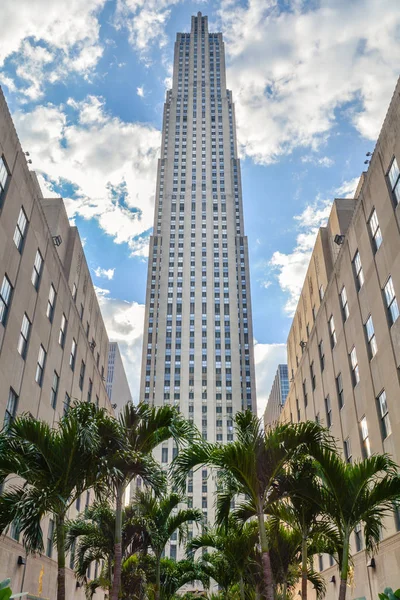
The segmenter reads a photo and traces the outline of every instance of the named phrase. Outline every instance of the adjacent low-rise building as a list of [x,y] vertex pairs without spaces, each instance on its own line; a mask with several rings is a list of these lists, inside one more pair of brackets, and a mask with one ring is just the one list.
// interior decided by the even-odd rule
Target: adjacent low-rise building
[[[335,199],[327,226],[319,231],[287,343],[290,390],[280,419],[284,421],[316,420],[328,426],[347,462],[373,454],[387,452],[400,464],[400,320],[399,316],[400,276],[400,83],[398,83],[367,171],[361,177],[354,199]],[[354,559],[354,583],[348,593],[351,598],[374,599],[386,586],[399,587],[400,561],[400,512],[394,508],[393,514],[385,520],[381,545],[372,567],[366,552],[361,528],[353,535],[352,548]],[[327,582],[327,600],[337,597],[339,580],[337,569],[330,556],[320,556],[316,565],[323,573]],[[336,583],[330,581],[335,574]]]
[[288,368],[286,364],[279,364],[276,373],[274,380],[264,413],[264,426],[267,427],[272,425],[278,422],[289,390]]
[[[3,95],[0,92],[0,418],[3,424],[23,412],[55,424],[74,401],[88,401],[112,411],[105,385],[105,371],[108,361],[109,342],[77,228],[70,226],[62,198],[43,198],[35,174],[29,171],[25,154],[20,144]],[[44,556],[26,556],[18,534],[14,529],[0,539],[0,580],[11,577],[14,592],[26,591],[32,595],[55,599],[57,577],[56,550],[52,543],[55,522],[48,518],[43,523],[45,552]],[[83,588],[78,590],[71,566],[73,558],[70,553],[67,558],[67,598],[84,598]],[[92,492],[86,492],[71,510],[70,516],[74,516],[91,502]]]

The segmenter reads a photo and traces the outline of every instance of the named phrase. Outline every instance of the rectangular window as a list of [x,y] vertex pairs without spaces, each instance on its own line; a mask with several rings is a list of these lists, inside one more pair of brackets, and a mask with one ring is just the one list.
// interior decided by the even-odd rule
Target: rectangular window
[[54,284],[51,284],[49,292],[49,294],[46,312],[46,315],[49,319],[51,323],[54,315],[54,311],[56,299],[56,291],[53,285]]
[[76,357],[77,344],[74,338],[72,341],[70,357],[69,363],[72,370],[74,370]]
[[82,359],[81,364],[79,379],[79,387],[82,391],[83,388],[85,372],[85,364],[83,360]]
[[161,462],[163,463],[167,463],[168,461],[168,449],[169,448],[165,447],[163,448],[162,449],[162,458]]
[[325,399],[326,419],[327,423],[327,427],[330,428],[332,424],[332,410],[331,405],[330,398],[328,395]]
[[34,263],[31,279],[32,283],[36,290],[39,288],[40,281],[43,265],[43,259],[41,254],[39,250],[37,250]]
[[75,551],[76,543],[74,539],[73,541],[70,548],[70,556],[69,565],[70,569],[74,569],[75,561]]
[[376,252],[382,244],[382,235],[377,216],[375,207],[372,212],[368,223],[373,244],[374,250]]
[[336,336],[334,320],[333,316],[332,314],[328,322],[329,325],[330,339],[332,349],[335,347],[337,340]]
[[50,397],[51,402],[51,406],[54,410],[56,408],[58,391],[59,383],[59,377],[56,371],[54,371],[53,376],[53,380],[51,390],[51,399]]
[[351,444],[349,436],[348,438],[344,440],[344,453],[345,459],[347,463],[351,463],[352,461],[352,459]]
[[46,554],[47,556],[51,558],[52,556],[53,547],[54,529],[54,520],[50,518],[49,522],[47,535]]
[[365,416],[361,419],[360,424],[361,430],[362,446],[363,456],[366,457],[370,457],[371,455],[370,443],[369,438],[368,427],[366,418]]
[[38,356],[36,371],[35,376],[35,381],[39,384],[37,385],[42,386],[44,369],[45,365],[46,357],[46,352],[43,346],[41,344],[40,346]]
[[312,390],[315,390],[316,384],[316,379],[314,369],[314,362],[311,362],[310,367],[310,374],[311,378]]
[[1,207],[5,193],[7,182],[9,175],[8,169],[6,165],[5,161],[3,157],[0,157],[0,207]]
[[21,207],[17,223],[15,230],[13,239],[16,246],[19,252],[22,252],[28,221],[24,209]]
[[302,386],[303,384],[303,392],[304,404],[305,408],[306,408],[308,404],[308,400],[306,384],[306,380],[304,380]]
[[62,315],[62,316],[59,334],[59,343],[62,348],[64,348],[67,328],[67,320],[65,314]]
[[7,428],[13,421],[15,417],[17,412],[18,402],[18,397],[14,390],[10,387],[7,403],[4,420],[4,428]]
[[[390,326],[398,319],[399,313],[398,305],[394,290],[393,282],[391,276],[390,276],[384,288],[384,292],[386,304],[389,320]],[[0,307],[0,316],[1,314],[1,305]]]
[[91,402],[92,393],[93,383],[91,379],[89,377],[88,391],[87,398],[87,402]]
[[392,431],[389,416],[385,391],[383,390],[377,399],[379,406],[379,411],[381,422],[381,426],[382,438],[385,439],[390,435]]
[[177,546],[172,544],[170,546],[170,559],[175,561],[177,556]]
[[370,315],[365,324],[365,330],[367,339],[369,355],[370,359],[372,359],[375,355],[377,351],[377,345],[376,340],[373,323],[371,315]]
[[359,251],[357,250],[353,260],[353,264],[354,272],[356,280],[357,290],[360,290],[364,282],[364,276]]
[[64,402],[64,414],[65,416],[68,412],[70,407],[71,399],[68,393],[65,393]]
[[23,317],[20,334],[17,347],[18,351],[24,360],[26,357],[27,347],[28,343],[31,324],[25,312]]
[[356,551],[358,552],[362,550],[363,548],[363,543],[361,525],[359,522],[355,527],[354,531],[355,541]]
[[3,279],[2,285],[0,291],[0,323],[5,326],[7,318],[8,312],[11,302],[12,291],[13,289],[6,274]]
[[339,410],[344,406],[344,394],[342,376],[340,372],[336,378],[336,382],[338,398]]
[[354,387],[359,383],[360,377],[359,372],[358,361],[355,347],[353,347],[350,354],[350,358],[352,375],[353,387]]
[[76,301],[77,293],[77,287],[75,283],[73,285],[72,294],[73,300]]
[[348,305],[347,294],[344,285],[340,293],[341,304],[343,319],[345,323],[348,318],[349,316],[349,310]]
[[324,347],[323,340],[321,340],[318,346],[319,350],[319,355],[320,361],[321,371],[323,371],[325,366],[325,360]]
[[[388,173],[388,177],[394,201],[396,205],[400,203],[400,182],[399,184],[400,176],[400,171],[395,157],[392,162]],[[0,189],[0,198],[1,196],[1,187]],[[1,174],[1,168],[0,171]],[[1,186],[1,181],[0,184]]]

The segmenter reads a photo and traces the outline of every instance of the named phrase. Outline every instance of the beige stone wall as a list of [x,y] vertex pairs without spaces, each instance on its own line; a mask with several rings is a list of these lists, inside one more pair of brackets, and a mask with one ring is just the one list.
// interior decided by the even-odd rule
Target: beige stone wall
[[[394,201],[386,176],[394,156],[400,163],[400,105],[398,84],[367,172],[362,177],[354,200],[335,200],[327,227],[320,230],[311,259],[304,286],[288,339],[289,377],[292,377],[289,394],[281,417],[282,421],[319,420],[327,426],[327,397],[331,408],[331,431],[341,449],[345,440],[350,440],[352,460],[363,457],[363,445],[360,423],[364,416],[367,420],[369,439],[372,453],[388,452],[400,464],[400,391],[399,378],[400,356],[400,318],[390,326],[383,292],[388,276],[392,277],[397,299],[400,303],[400,207]],[[351,598],[375,598],[387,585],[397,589],[400,584],[400,535],[397,531],[400,525],[393,516],[386,518],[383,543],[376,557],[376,569],[366,568],[365,551],[356,553],[354,543],[352,548],[355,563],[354,586],[349,594]],[[392,433],[386,437],[382,434],[382,425],[377,398],[383,389],[386,393],[388,409]],[[368,221],[375,207],[383,239],[379,249],[375,252]],[[371,314],[378,347],[374,358],[369,354],[365,328],[365,323]],[[357,249],[360,254],[365,281],[359,291],[356,284],[353,263]],[[353,386],[349,354],[356,347],[360,378],[359,384]],[[339,296],[344,285],[347,293],[349,316],[345,321]],[[328,322],[333,314],[337,344],[332,347]],[[340,373],[343,381],[343,408],[339,404],[337,378]],[[328,600],[338,594],[338,585],[328,583]],[[336,233],[344,234],[344,243],[339,246],[332,241]],[[325,290],[323,300],[319,302],[316,292],[321,281]],[[334,573],[338,582],[337,567],[332,567],[324,573],[328,581]],[[316,305],[315,323],[309,318],[308,305]],[[325,366],[322,371],[319,348],[323,341]],[[312,384],[311,364],[315,375],[315,390]],[[324,556],[324,569],[328,564],[328,557]],[[303,352],[300,347],[300,340],[305,342]],[[305,326],[309,323],[308,336]],[[307,396],[306,403],[303,383]]]
[[[88,400],[89,380],[92,384],[91,401],[111,410],[103,378],[106,372],[108,353],[108,338],[77,229],[69,225],[62,199],[42,199],[35,176],[29,170],[4,99],[0,94],[0,154],[8,165],[9,175],[6,191],[0,201],[0,286],[6,273],[13,287],[13,293],[6,323],[0,326],[0,423],[4,419],[10,387],[18,394],[17,413],[28,412],[53,424],[63,415],[65,394],[69,394],[72,400]],[[34,594],[38,592],[38,578],[43,564],[43,597],[55,599],[56,562],[45,556],[27,559],[24,590]],[[11,577],[15,591],[19,591],[24,567],[17,565],[18,556],[25,554],[22,545],[4,536],[0,543],[0,578]],[[12,240],[21,207],[23,207],[29,222],[21,254]],[[24,312],[32,323],[25,360],[18,352],[17,346]],[[41,252],[44,262],[39,287],[37,292],[30,281],[37,248]],[[35,374],[40,344],[47,352],[42,385],[36,383]],[[57,294],[52,322],[46,315],[50,284],[55,287]],[[71,570],[68,576],[67,598],[84,597],[80,589],[75,593],[75,581]],[[56,407],[52,408],[50,400],[54,371],[59,375],[59,381]],[[64,313],[68,322],[64,347],[59,344],[60,323]],[[78,343],[74,370],[69,366],[72,338]],[[86,366],[82,391],[78,383],[82,360]],[[52,241],[54,235],[61,235],[62,244],[57,248]],[[48,518],[43,522],[44,539],[47,535],[48,522]],[[81,511],[87,501],[86,492],[81,499]],[[77,287],[76,303],[72,297],[74,283]],[[75,505],[69,513],[72,518],[78,513]],[[83,318],[79,317],[83,305]],[[57,555],[54,547],[53,558]]]

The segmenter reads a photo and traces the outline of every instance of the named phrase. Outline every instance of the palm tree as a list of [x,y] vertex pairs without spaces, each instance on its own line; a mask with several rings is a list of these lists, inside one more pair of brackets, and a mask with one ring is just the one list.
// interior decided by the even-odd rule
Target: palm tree
[[283,486],[288,497],[283,501],[279,501],[269,507],[270,512],[300,535],[301,541],[301,595],[303,600],[307,599],[307,585],[309,570],[308,564],[311,554],[327,552],[332,553],[333,548],[339,549],[340,542],[333,527],[321,513],[322,494],[321,483],[317,475],[316,462],[307,457],[302,460],[295,460],[290,469],[285,473]]
[[128,485],[136,476],[140,476],[146,485],[158,491],[162,491],[165,487],[165,477],[164,473],[152,454],[153,450],[162,442],[172,437],[180,444],[183,440],[195,439],[196,435],[194,428],[173,407],[167,406],[156,408],[143,403],[136,406],[130,401],[124,407],[119,416],[119,435],[115,438],[113,447],[109,449],[106,461],[111,472],[109,479],[110,486],[114,493],[116,510],[115,529],[114,571],[110,600],[118,600],[121,584],[122,552],[122,503],[125,491]]
[[229,567],[230,575],[234,574],[236,580],[239,584],[240,596],[241,600],[245,600],[245,582],[249,577],[249,573],[257,563],[256,546],[258,539],[258,528],[256,522],[242,523],[232,516],[228,519],[228,527],[221,526],[214,530],[207,531],[190,541],[187,546],[189,552],[202,548],[212,548],[216,550],[225,558]]
[[393,509],[393,502],[398,501],[400,497],[400,478],[397,473],[397,465],[386,455],[375,455],[355,463],[348,463],[335,453],[321,449],[317,459],[320,465],[320,475],[323,487],[323,500],[321,507],[333,524],[340,542],[339,556],[340,580],[339,600],[345,600],[350,560],[350,536],[359,524],[363,523],[366,550],[371,553],[379,544],[382,521]]
[[94,487],[97,493],[104,492],[104,464],[99,459],[106,451],[104,441],[111,437],[114,427],[114,423],[104,410],[99,410],[91,403],[80,403],[71,409],[61,420],[57,428],[51,428],[49,424],[28,415],[22,415],[16,418],[0,436],[0,481],[4,481],[9,475],[17,475],[25,481],[14,485],[8,484],[0,499],[0,532],[12,524],[23,534],[23,542],[28,553],[43,552],[44,548],[41,521],[47,515],[51,515],[55,523],[58,568],[57,595],[58,600],[65,600],[65,522],[68,509],[85,490]]
[[279,491],[279,479],[285,466],[289,460],[303,453],[313,454],[314,449],[331,445],[327,432],[316,423],[310,421],[296,424],[280,424],[264,432],[260,420],[249,411],[235,415],[236,441],[223,445],[203,443],[189,446],[179,453],[173,466],[173,480],[183,487],[187,472],[204,464],[216,467],[222,474],[226,473],[228,485],[223,485],[223,490],[219,492],[218,507],[218,522],[224,521],[229,513],[232,498],[239,493],[245,494],[247,499],[239,504],[247,513],[248,517],[257,516],[259,528],[259,538],[261,549],[265,600],[273,600],[274,593],[268,541],[265,529],[265,514],[268,504],[275,499]]
[[132,506],[134,516],[144,525],[146,533],[149,547],[152,551],[155,557],[155,600],[160,600],[161,564],[161,560],[162,554],[168,541],[175,532],[178,532],[180,542],[185,536],[187,531],[187,525],[189,521],[199,522],[204,518],[200,510],[191,508],[185,509],[178,509],[178,505],[182,503],[183,499],[180,495],[175,493],[165,494],[159,497],[149,491],[138,491]]
[[166,558],[162,558],[160,564],[160,600],[171,600],[176,597],[175,595],[181,587],[189,583],[193,583],[196,581],[201,581],[204,587],[208,587],[209,579],[204,570],[201,562],[196,562],[191,559],[187,559],[176,561]]

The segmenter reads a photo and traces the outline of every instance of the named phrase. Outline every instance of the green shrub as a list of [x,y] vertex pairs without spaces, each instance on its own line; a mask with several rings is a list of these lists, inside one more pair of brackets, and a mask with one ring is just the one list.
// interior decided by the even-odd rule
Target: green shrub
[[387,587],[389,588],[385,588],[384,592],[379,594],[378,595],[380,600],[399,600],[400,598],[400,588],[393,592],[392,588]]

